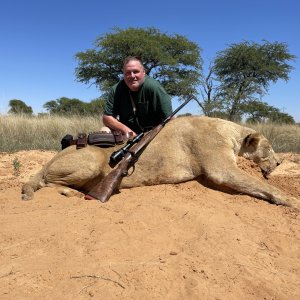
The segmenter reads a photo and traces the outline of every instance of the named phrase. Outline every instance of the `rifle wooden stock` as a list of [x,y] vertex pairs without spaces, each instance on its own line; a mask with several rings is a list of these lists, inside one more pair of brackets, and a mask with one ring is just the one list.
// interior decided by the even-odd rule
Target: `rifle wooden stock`
[[120,184],[123,177],[127,175],[128,165],[130,164],[131,156],[132,155],[128,155],[127,156],[128,152],[125,157],[123,159],[116,168],[111,171],[106,177],[90,190],[88,194],[84,196],[86,200],[94,200],[92,199],[100,200],[102,203],[107,202],[115,190],[117,190]]
[[108,201],[112,194],[118,189],[123,177],[127,176],[129,169],[134,165],[138,158],[146,147],[155,137],[162,129],[180,109],[188,103],[191,99],[187,100],[182,104],[167,118],[160,124],[144,135],[140,141],[133,145],[116,167],[105,177],[85,195],[85,200],[90,200],[94,199],[99,200],[104,203]]

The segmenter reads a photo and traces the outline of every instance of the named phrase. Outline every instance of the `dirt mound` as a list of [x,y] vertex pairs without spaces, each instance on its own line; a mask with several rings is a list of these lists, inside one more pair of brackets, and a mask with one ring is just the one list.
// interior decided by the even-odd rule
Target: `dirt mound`
[[[34,201],[20,201],[20,186],[56,153],[37,151],[25,151],[14,154],[0,153],[0,205],[1,209],[0,230],[0,299],[7,299],[224,299],[300,299],[300,218],[297,212],[289,208],[278,206],[247,196],[212,189],[196,181],[180,184],[135,188],[122,191],[105,204],[95,201],[86,201],[81,198],[66,198],[50,188],[41,189],[35,195]],[[283,162],[270,177],[269,182],[290,194],[300,198],[300,156],[290,153],[281,155]],[[239,158],[239,167],[265,181],[254,163]]]

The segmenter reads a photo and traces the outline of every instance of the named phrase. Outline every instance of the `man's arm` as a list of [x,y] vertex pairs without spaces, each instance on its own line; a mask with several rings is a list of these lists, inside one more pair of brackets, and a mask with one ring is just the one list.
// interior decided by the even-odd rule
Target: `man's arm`
[[122,132],[125,136],[132,136],[132,137],[136,136],[136,133],[134,132],[128,127],[122,123],[114,117],[109,115],[105,115],[104,113],[102,120],[104,125],[112,129],[113,130],[118,130]]

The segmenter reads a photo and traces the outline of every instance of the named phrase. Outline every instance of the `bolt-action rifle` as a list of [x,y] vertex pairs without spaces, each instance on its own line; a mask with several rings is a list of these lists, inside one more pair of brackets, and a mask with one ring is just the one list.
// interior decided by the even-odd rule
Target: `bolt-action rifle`
[[117,190],[121,182],[123,177],[128,176],[128,170],[133,167],[136,162],[141,154],[147,146],[178,111],[182,109],[192,98],[190,98],[178,107],[172,114],[146,134],[142,133],[138,135],[130,142],[125,146],[119,150],[112,153],[110,160],[110,165],[113,166],[117,164],[119,165],[115,168],[105,177],[96,185],[85,195],[85,199],[90,200],[96,199],[102,202],[107,202],[115,190]]

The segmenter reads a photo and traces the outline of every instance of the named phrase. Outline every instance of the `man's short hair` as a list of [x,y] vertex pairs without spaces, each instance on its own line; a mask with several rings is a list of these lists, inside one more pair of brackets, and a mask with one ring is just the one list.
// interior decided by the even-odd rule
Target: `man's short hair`
[[123,67],[123,69],[125,65],[129,62],[133,60],[139,61],[142,66],[144,67],[142,61],[142,60],[140,56],[127,56],[124,60]]

